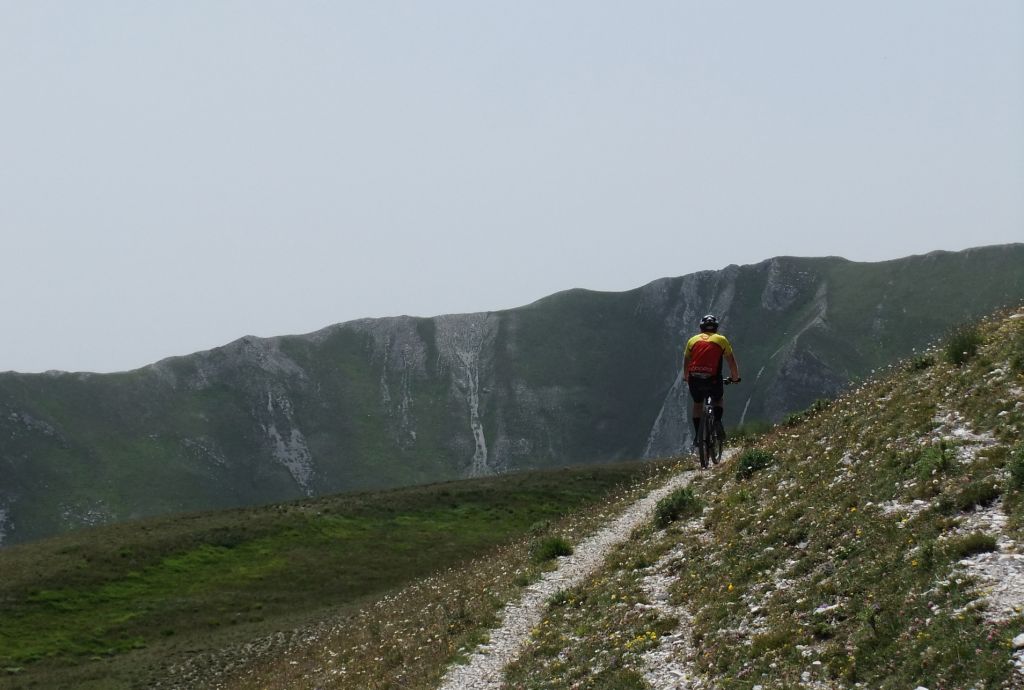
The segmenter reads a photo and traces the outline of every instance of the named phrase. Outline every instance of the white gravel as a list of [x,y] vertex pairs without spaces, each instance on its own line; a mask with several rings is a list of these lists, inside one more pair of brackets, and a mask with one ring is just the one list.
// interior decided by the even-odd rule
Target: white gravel
[[481,646],[471,655],[468,664],[452,666],[440,684],[440,690],[485,690],[501,688],[504,668],[519,656],[528,639],[530,630],[540,622],[548,600],[556,592],[576,586],[598,570],[614,546],[628,539],[633,530],[652,518],[657,502],[675,490],[688,485],[695,473],[688,471],[676,475],[664,484],[633,504],[617,519],[577,545],[572,555],[560,559],[557,570],[546,573],[540,581],[530,586],[519,601],[507,605],[502,613],[502,624],[490,632],[490,642]]
[[676,578],[667,572],[674,561],[683,556],[682,550],[678,547],[662,557],[654,567],[652,573],[644,577],[642,586],[653,606],[664,616],[677,618],[679,623],[674,631],[661,637],[658,646],[644,654],[644,678],[651,687],[660,690],[695,690],[707,687],[690,662],[694,652],[691,637],[692,616],[684,607],[671,604],[669,589]]
[[1012,619],[1024,611],[1024,554],[1019,544],[1007,536],[1005,529],[1008,520],[1000,501],[991,506],[979,509],[967,516],[953,535],[962,535],[980,532],[996,537],[997,547],[995,551],[978,554],[960,561],[959,565],[978,581],[981,591],[985,617],[994,623],[1001,623]]

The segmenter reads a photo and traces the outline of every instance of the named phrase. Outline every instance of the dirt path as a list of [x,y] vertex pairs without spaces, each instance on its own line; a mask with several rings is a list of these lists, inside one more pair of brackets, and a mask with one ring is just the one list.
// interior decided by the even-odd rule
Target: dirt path
[[527,642],[530,630],[540,622],[548,599],[557,592],[578,585],[598,570],[614,546],[628,539],[633,530],[652,518],[657,502],[675,490],[687,486],[695,474],[692,470],[674,476],[664,484],[630,506],[620,517],[577,545],[572,556],[561,558],[557,570],[545,574],[539,581],[528,588],[520,600],[507,605],[502,613],[502,624],[490,632],[490,643],[481,646],[471,655],[468,664],[452,666],[440,684],[440,690],[491,690],[501,686],[505,666],[516,659]]

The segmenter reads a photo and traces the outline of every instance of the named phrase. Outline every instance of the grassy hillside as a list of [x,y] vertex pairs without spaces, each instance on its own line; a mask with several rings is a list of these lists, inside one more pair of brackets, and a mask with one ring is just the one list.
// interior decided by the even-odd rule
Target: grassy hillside
[[413,580],[546,534],[568,514],[587,511],[636,484],[649,481],[656,468],[647,462],[584,469],[538,472],[375,493],[348,494],[267,507],[157,519],[92,529],[0,552],[0,687],[122,688],[151,685],[171,665],[223,647],[338,616]]
[[[589,584],[551,602],[548,623],[538,631],[528,653],[509,673],[511,688],[641,688],[644,654],[683,626],[691,637],[675,654],[698,677],[718,688],[782,687],[957,688],[1024,687],[1024,671],[1015,669],[1011,640],[1024,631],[1024,442],[1024,314],[985,320],[976,332],[981,344],[971,356],[971,339],[961,333],[952,345],[924,353],[841,397],[794,417],[692,485],[700,515],[659,530],[653,525],[621,550],[605,572]],[[657,570],[670,576],[671,603],[684,611],[685,620],[653,613],[642,582]],[[1019,591],[1004,591],[1014,581]],[[949,360],[967,359],[960,367]]]
[[[743,447],[731,459],[692,482],[678,520],[638,530],[585,585],[554,595],[522,658],[506,671],[507,688],[628,690],[649,687],[643,677],[654,649],[670,647],[668,655],[699,687],[734,688],[1024,688],[1024,653],[1013,650],[1011,640],[1024,630],[1024,372],[1024,314],[989,318],[945,344],[895,365],[836,400],[816,404]],[[522,549],[502,553],[502,558],[419,583],[360,613],[355,624],[326,629],[278,657],[230,674],[234,688],[434,688],[447,663],[465,656],[474,640],[486,639],[486,625],[498,604],[520,594],[513,582],[529,559]],[[653,595],[649,582],[661,578],[665,596]],[[677,471],[694,467],[689,459],[678,462]]]

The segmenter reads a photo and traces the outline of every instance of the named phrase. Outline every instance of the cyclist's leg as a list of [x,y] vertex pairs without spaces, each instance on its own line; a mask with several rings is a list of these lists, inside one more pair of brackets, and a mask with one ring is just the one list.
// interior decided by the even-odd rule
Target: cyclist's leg
[[700,428],[700,422],[703,410],[703,402],[706,395],[703,390],[702,381],[691,378],[689,384],[690,395],[693,402],[692,414],[692,418],[694,433],[694,446],[698,444]]
[[[710,440],[712,436],[711,431],[711,427],[713,420],[711,414],[702,414],[699,420],[699,425],[695,443],[697,447],[701,468],[706,468],[710,465],[712,445]],[[707,403],[702,403],[703,408]]]
[[721,424],[724,416],[724,402],[723,398],[718,398],[713,400],[713,404],[714,418],[717,424]]
[[714,419],[717,431],[723,440],[725,436],[723,420],[724,414],[724,381],[718,378],[713,387],[713,397]]

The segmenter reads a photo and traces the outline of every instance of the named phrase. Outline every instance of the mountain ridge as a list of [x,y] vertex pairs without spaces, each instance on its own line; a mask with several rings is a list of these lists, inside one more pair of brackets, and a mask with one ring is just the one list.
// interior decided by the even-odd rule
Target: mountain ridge
[[690,276],[706,276],[732,268],[741,268],[747,266],[758,266],[777,260],[791,260],[834,261],[858,265],[880,265],[912,259],[967,253],[1001,247],[1011,248],[1024,246],[1024,243],[1006,243],[967,248],[962,250],[932,250],[924,253],[874,261],[861,261],[849,259],[838,255],[829,255],[812,257],[800,255],[780,255],[749,264],[728,264],[720,269],[704,269],[688,274],[656,278],[642,285],[624,290],[600,290],[583,287],[566,288],[521,305],[507,308],[477,312],[456,312],[427,315],[399,314],[387,316],[366,316],[330,324],[326,326],[302,333],[261,336],[251,333],[243,335],[227,343],[182,354],[169,355],[135,368],[105,372],[81,370],[50,369],[37,372],[25,372],[17,370],[2,370],[0,374],[41,375],[51,376],[68,374],[90,376],[130,373],[156,366],[171,361],[207,353],[248,340],[276,340],[282,338],[313,338],[340,327],[368,322],[408,319],[434,319],[446,316],[463,316],[471,314],[498,314],[530,308],[553,298],[572,293],[581,293],[599,295],[618,295],[644,289],[666,281],[675,281]]
[[5,537],[11,544],[91,524],[171,512],[258,504],[354,489],[381,488],[534,468],[675,455],[689,443],[689,398],[679,376],[682,345],[708,310],[719,314],[743,366],[744,384],[730,394],[727,422],[774,420],[843,389],[849,382],[945,333],[954,324],[1024,298],[1024,243],[864,263],[837,258],[777,257],[754,264],[659,279],[624,293],[569,289],[515,309],[431,317],[398,316],[342,322],[298,336],[243,337],[225,345],[119,373],[0,374],[0,509]]

